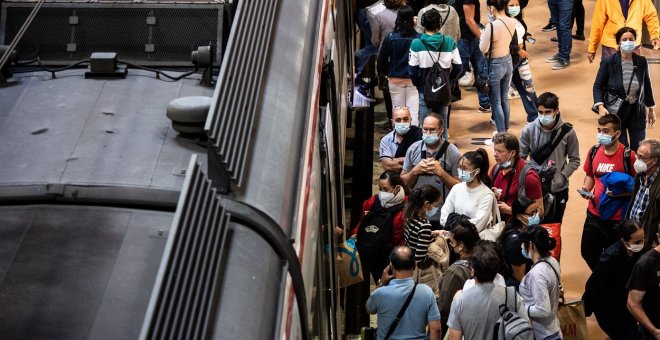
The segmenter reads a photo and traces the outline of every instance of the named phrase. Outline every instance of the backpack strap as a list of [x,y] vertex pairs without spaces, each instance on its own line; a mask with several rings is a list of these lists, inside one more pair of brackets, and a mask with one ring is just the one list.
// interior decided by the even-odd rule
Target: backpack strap
[[441,34],[442,36],[442,40],[439,49],[438,54],[439,52],[438,59],[436,60],[434,60],[430,51],[429,45],[420,38],[420,40],[425,47],[427,52],[429,55],[434,64],[434,65],[439,64],[440,58],[440,54],[442,50],[443,45],[445,40],[445,36]]
[[540,263],[542,262],[547,264],[552,270],[555,273],[560,291],[563,291],[563,285],[562,285],[559,273],[555,270],[554,266],[551,265],[548,261],[544,259],[541,259],[537,262]]
[[387,340],[389,339],[395,330],[409,305],[414,295],[416,289],[417,283],[415,283],[410,294],[408,296],[399,312],[397,316],[390,326],[386,335],[384,339]]
[[561,127],[557,138],[554,138],[557,132],[557,129],[551,134],[551,138],[552,144],[549,149],[551,152],[548,152],[547,155],[537,155],[540,156],[545,156],[544,159],[536,159],[533,154],[537,153],[538,151],[543,150],[543,147],[540,148],[530,155],[530,156],[537,164],[541,165],[546,162],[553,150],[557,149],[556,148],[563,139],[573,128],[572,124],[565,122]]
[[452,6],[448,5],[447,12],[447,13],[443,20],[442,16],[441,18],[440,25],[438,29],[438,31],[443,27],[447,20],[451,12]]
[[438,152],[436,154],[434,158],[437,160],[438,160],[444,156],[449,146],[449,142],[445,140],[444,141]]
[[518,192],[518,197],[523,197],[521,196],[527,197],[525,184],[526,176],[529,170],[533,168],[534,167],[530,164],[526,164],[521,170],[519,175]]

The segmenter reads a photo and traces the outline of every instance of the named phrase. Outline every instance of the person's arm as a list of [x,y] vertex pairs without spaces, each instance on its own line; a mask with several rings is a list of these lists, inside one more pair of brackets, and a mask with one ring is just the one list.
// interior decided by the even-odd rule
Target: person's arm
[[474,35],[477,39],[481,39],[481,32],[477,24],[474,19],[475,13],[475,4],[464,4],[463,7],[464,15],[466,22],[467,25],[469,29]]
[[371,295],[368,299],[366,303],[366,310],[368,314],[377,314],[377,301],[376,303],[378,292],[378,287]]
[[[549,293],[547,288],[548,284],[546,278],[536,273],[532,279],[533,281],[530,285],[531,292],[532,294],[533,304],[527,306],[527,313],[530,318],[545,318],[553,315]],[[555,275],[553,272],[551,275]]]
[[448,333],[448,339],[451,340],[461,340],[463,335],[461,331],[451,328],[449,328]]
[[628,296],[627,305],[628,309],[634,318],[650,333],[657,339],[660,339],[660,329],[656,328],[651,321],[644,310],[642,306],[642,301],[646,292],[633,289],[630,289]]
[[462,63],[460,56],[460,54],[456,43],[452,52],[452,67],[450,73],[450,79],[454,81],[456,81],[461,72],[463,68]]
[[657,11],[653,2],[649,1],[644,1],[644,7],[643,20],[646,24],[649,33],[649,37],[652,42],[654,49],[660,48],[660,23],[659,23]]
[[609,81],[609,64],[608,60],[612,59],[602,59],[593,85],[593,93],[594,107],[598,109],[598,113],[601,117],[610,112],[604,107],[604,99],[605,93],[604,91],[608,85]]
[[478,231],[480,232],[487,228],[492,219],[494,195],[490,193],[484,195],[479,201],[475,217],[474,218],[470,218],[470,222],[474,224]]
[[591,23],[591,27],[589,39],[588,52],[588,59],[591,64],[594,59],[597,47],[599,46],[603,31],[605,25],[608,20],[606,0],[597,0],[594,10]]
[[433,159],[427,162],[431,168],[430,172],[441,180],[446,187],[450,189],[456,184],[460,182],[460,181],[449,174],[444,170],[438,160]]
[[567,135],[566,153],[569,161],[562,171],[562,174],[565,176],[567,183],[570,176],[579,168],[580,164],[579,143],[575,129],[572,129]]
[[383,157],[379,160],[384,170],[387,171],[401,172],[403,165],[403,163],[404,157],[401,157],[393,159],[389,157]]
[[441,338],[441,324],[440,320],[430,320],[432,321],[428,321],[429,331],[429,340],[440,340]]
[[441,211],[440,218],[439,222],[441,226],[444,226],[450,213],[455,212],[455,203],[456,195],[458,187],[453,187],[450,191],[445,201],[442,206]]
[[533,122],[529,124],[522,130],[519,140],[520,148],[520,155],[522,159],[527,159],[531,151],[530,148],[530,133],[529,131],[534,128],[535,128],[535,123]]
[[479,42],[479,47],[480,51],[484,54],[485,57],[489,57],[487,55],[490,49],[491,37],[491,27],[494,23],[488,23],[485,28]]
[[405,163],[401,174],[401,178],[405,185],[411,190],[413,189],[417,181],[418,176],[424,173],[424,166],[423,164],[424,160],[422,160],[409,171],[409,172],[404,169],[406,168]]
[[[644,66],[646,70],[644,74],[644,103],[648,109],[647,117],[648,125],[652,127],[656,124],[655,103],[653,93],[652,84],[650,80],[649,70],[647,61],[646,63],[645,61]],[[660,40],[654,40],[657,41],[660,43]]]
[[383,39],[381,48],[379,50],[377,60],[377,71],[379,75],[388,75],[389,58],[390,50],[390,34]]
[[410,44],[408,67],[408,73],[411,80],[414,85],[419,88],[423,86],[423,80],[421,76],[421,71],[419,65],[419,53],[417,50],[417,38]]

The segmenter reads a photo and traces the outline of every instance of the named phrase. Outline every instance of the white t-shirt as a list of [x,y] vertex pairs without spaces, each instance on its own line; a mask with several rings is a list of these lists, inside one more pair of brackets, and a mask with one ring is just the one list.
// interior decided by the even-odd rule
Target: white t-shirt
[[470,222],[474,224],[479,232],[483,231],[487,227],[491,221],[494,201],[494,195],[491,190],[486,185],[482,183],[476,188],[468,189],[466,183],[462,182],[453,186],[441,209],[440,224],[444,226],[450,213],[454,212],[460,214],[466,215],[470,218]]

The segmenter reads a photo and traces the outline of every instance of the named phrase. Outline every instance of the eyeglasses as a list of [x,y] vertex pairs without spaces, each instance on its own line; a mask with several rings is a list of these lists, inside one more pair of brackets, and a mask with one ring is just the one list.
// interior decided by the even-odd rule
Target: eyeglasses
[[409,107],[407,106],[395,106],[394,105],[393,110],[401,110],[399,109],[409,110]]

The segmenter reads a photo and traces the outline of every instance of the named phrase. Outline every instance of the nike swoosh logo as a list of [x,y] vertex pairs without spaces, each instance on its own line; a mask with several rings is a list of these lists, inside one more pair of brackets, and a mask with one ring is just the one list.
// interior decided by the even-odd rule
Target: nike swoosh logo
[[432,87],[432,89],[431,89],[434,94],[436,92],[443,88],[446,84],[444,84],[439,87],[437,89],[436,87]]

